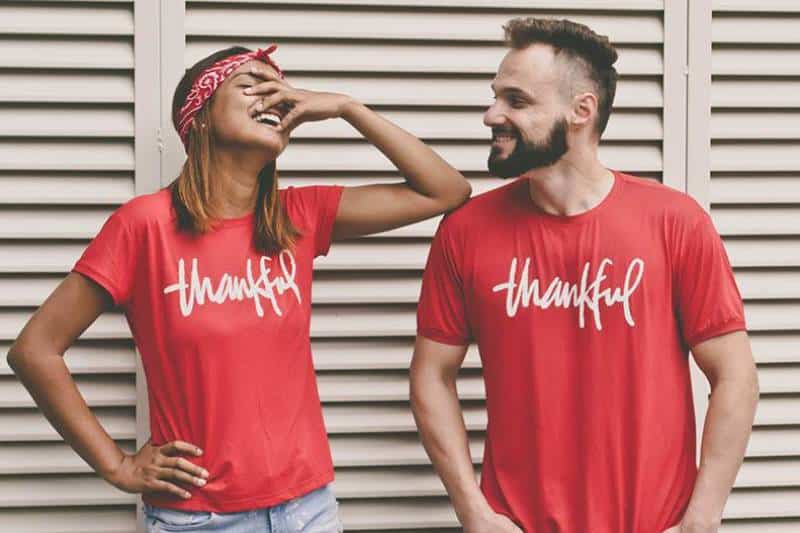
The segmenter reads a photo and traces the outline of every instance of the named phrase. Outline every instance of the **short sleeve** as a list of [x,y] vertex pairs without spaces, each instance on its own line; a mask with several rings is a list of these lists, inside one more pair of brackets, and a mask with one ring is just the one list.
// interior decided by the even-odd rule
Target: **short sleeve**
[[342,186],[330,185],[332,186],[308,186],[293,188],[302,207],[303,213],[314,239],[314,257],[327,255],[331,244],[334,226],[343,190]]
[[420,299],[417,312],[417,334],[441,343],[453,345],[468,345],[472,337],[467,318],[463,284],[458,262],[460,255],[447,225],[447,216],[438,229],[431,246],[423,277]]
[[86,249],[73,268],[73,272],[80,273],[98,284],[108,292],[117,306],[123,306],[129,302],[132,292],[132,288],[136,264],[136,243],[133,234],[123,216],[117,211],[109,217],[99,232]]
[[703,211],[694,225],[681,235],[678,245],[677,261],[675,267],[677,310],[685,342],[690,348],[706,340],[731,332],[746,329],[742,299],[723,243],[708,214]]

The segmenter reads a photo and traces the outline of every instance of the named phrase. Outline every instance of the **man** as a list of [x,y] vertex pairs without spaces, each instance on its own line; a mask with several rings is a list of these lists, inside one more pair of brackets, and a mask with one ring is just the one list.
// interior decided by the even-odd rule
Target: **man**
[[[653,182],[606,169],[597,158],[598,144],[611,112],[616,83],[616,49],[588,28],[572,22],[529,18],[511,20],[505,27],[508,51],[491,86],[496,96],[483,121],[493,131],[489,170],[499,177],[519,179],[477,197],[444,219],[434,240],[426,268],[418,314],[418,335],[411,370],[411,403],[425,448],[444,484],[466,533],[608,533],[715,532],[744,454],[758,397],[757,375],[745,327],[742,302],[722,242],[706,212],[688,196]],[[486,391],[488,422],[480,489],[476,480],[455,386],[457,372],[473,339],[481,354]],[[689,348],[712,385],[699,471],[695,462],[695,429],[688,357]]]

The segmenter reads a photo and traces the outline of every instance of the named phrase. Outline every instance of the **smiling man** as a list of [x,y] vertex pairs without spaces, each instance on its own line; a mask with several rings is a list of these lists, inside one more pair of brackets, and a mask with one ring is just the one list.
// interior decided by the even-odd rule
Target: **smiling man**
[[[706,212],[692,198],[654,182],[605,168],[598,159],[598,146],[611,112],[616,88],[616,51],[607,39],[574,22],[527,18],[511,20],[505,27],[508,50],[491,85],[496,98],[483,118],[493,135],[488,167],[494,175],[515,180],[476,198],[444,219],[434,239],[424,277],[418,312],[418,335],[411,371],[411,403],[424,445],[446,488],[466,533],[526,532],[531,533],[708,533],[716,530],[746,448],[758,395],[757,375],[746,332],[742,301],[722,242]],[[481,483],[477,484],[455,385],[469,343],[477,342],[483,364],[488,420]],[[699,469],[696,464],[696,434],[689,366],[689,350],[712,385]]]

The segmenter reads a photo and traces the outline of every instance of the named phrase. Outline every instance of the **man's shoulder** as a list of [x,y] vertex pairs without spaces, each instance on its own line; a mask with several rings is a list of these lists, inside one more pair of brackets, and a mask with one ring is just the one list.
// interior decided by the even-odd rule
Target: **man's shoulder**
[[630,174],[620,173],[627,195],[627,203],[632,206],[638,206],[649,211],[661,214],[668,219],[682,221],[694,221],[706,214],[702,206],[690,195],[682,191],[673,188],[653,179],[640,177]]

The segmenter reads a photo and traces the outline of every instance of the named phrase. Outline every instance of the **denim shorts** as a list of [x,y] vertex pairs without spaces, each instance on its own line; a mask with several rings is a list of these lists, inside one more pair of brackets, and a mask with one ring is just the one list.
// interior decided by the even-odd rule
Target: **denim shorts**
[[232,513],[222,513],[199,511],[185,511],[156,507],[144,503],[145,524],[147,533],[194,532],[252,533],[340,533],[344,530],[338,516],[338,503],[329,485],[299,497],[272,507]]

